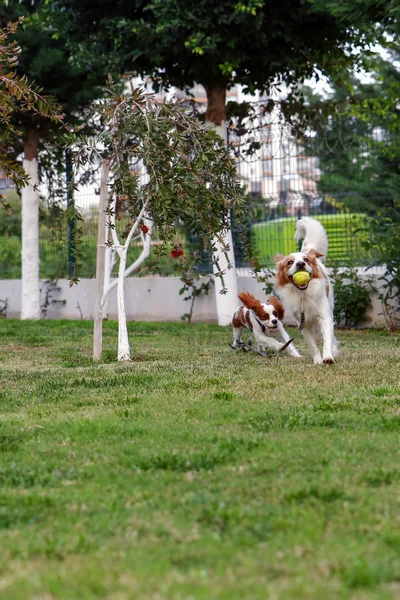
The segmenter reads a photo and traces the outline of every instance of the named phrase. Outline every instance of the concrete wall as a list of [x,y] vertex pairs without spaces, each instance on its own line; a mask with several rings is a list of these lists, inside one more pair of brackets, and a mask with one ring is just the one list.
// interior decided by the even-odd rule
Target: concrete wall
[[[178,294],[183,284],[177,277],[169,277],[153,276],[141,278],[129,277],[126,282],[126,307],[128,320],[147,321],[179,321],[184,313],[189,312],[190,304]],[[59,290],[51,292],[49,300],[62,300],[64,304],[55,302],[49,305],[46,318],[55,319],[92,319],[94,311],[95,287],[95,279],[82,279],[79,284],[69,288],[69,280],[58,280],[57,285]],[[7,316],[19,318],[21,310],[21,280],[0,280],[0,300],[8,300]],[[201,296],[196,300],[193,320],[201,322],[217,322],[214,290],[207,296]],[[251,275],[238,275],[238,282],[239,291],[249,291],[261,299],[266,296],[261,286]],[[382,316],[380,303],[376,297],[373,297],[373,307],[369,314],[370,320],[362,326],[384,327],[385,323]],[[117,319],[116,289],[110,295],[108,307],[108,315],[110,319]],[[286,314],[285,322],[289,324],[294,323],[293,318],[290,314]],[[42,283],[42,305],[45,297],[44,281]],[[379,273],[375,270],[374,277],[378,277]]]

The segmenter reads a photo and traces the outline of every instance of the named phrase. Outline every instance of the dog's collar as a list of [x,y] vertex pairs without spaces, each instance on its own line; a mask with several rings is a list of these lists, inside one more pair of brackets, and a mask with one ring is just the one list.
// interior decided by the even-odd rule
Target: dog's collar
[[254,314],[255,318],[255,319],[260,326],[262,330],[262,331],[265,335],[266,329],[266,327]]

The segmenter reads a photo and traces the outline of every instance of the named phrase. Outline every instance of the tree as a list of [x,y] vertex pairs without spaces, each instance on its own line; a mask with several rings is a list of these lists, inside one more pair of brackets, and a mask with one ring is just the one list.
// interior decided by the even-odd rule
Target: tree
[[[81,33],[75,24],[72,36],[80,41],[76,47],[82,61],[87,60],[88,55],[104,57],[108,51],[113,64],[118,63],[121,72],[134,72],[144,77],[150,76],[156,87],[175,86],[180,89],[190,88],[194,83],[201,83],[206,90],[208,103],[206,117],[224,133],[226,93],[234,84],[241,84],[252,94],[256,89],[268,92],[282,84],[294,87],[318,71],[331,75],[360,59],[352,49],[364,46],[376,36],[371,17],[362,21],[363,15],[343,14],[335,17],[327,0],[325,6],[322,0],[283,0],[277,4],[263,0],[222,0],[218,2],[207,0],[160,0],[125,2],[82,0],[60,0],[54,5],[70,16],[68,23],[84,25]],[[233,291],[220,314],[219,321],[222,325],[230,320],[232,309],[236,304],[236,295]],[[349,4],[360,6],[355,0]]]
[[[353,210],[366,213],[357,233],[373,264],[383,266],[383,273],[379,278],[381,289],[378,296],[382,303],[382,312],[389,328],[400,328],[400,255],[400,113],[398,104],[400,95],[400,72],[399,68],[400,50],[397,39],[389,36],[384,45],[386,53],[368,58],[367,63],[370,81],[364,82],[354,75],[343,81],[341,86],[333,86],[331,96],[323,101],[314,94],[310,98],[310,109],[323,115],[322,122],[315,129],[317,135],[314,140],[322,139],[322,143],[318,143],[318,152],[322,174],[318,188]],[[399,22],[395,20],[386,27],[394,33],[398,30]],[[315,143],[308,149],[311,154],[315,153]]]
[[[70,126],[79,123],[84,108],[100,95],[105,83],[105,75],[104,70],[99,71],[89,65],[78,65],[71,60],[71,55],[67,49],[65,30],[60,27],[56,30],[52,21],[43,11],[47,4],[46,0],[28,1],[11,0],[0,5],[0,19],[2,23],[24,17],[21,26],[15,33],[17,42],[23,51],[17,68],[22,78],[26,78],[56,98],[62,109]],[[15,130],[20,132],[20,136],[14,136],[13,145],[13,159],[23,152],[23,170],[29,177],[29,185],[22,187],[22,288],[21,319],[40,319],[39,242],[39,193],[38,186],[40,181],[39,162],[39,149],[43,151],[45,143],[54,142],[61,134],[60,128],[54,120],[45,119],[40,113],[21,111],[13,114],[12,123]],[[54,155],[61,163],[64,171],[64,156],[56,151]]]
[[[18,188],[28,185],[29,177],[15,158],[15,145],[21,135],[20,131],[15,125],[16,116],[30,112],[45,119],[50,119],[55,123],[61,123],[64,118],[61,108],[51,97],[42,95],[42,90],[30,84],[25,76],[18,76],[15,70],[18,65],[21,49],[15,39],[10,41],[9,37],[14,36],[21,21],[7,23],[6,27],[0,29],[0,156],[0,167],[6,178],[11,179]],[[2,196],[1,203],[9,210]]]
[[364,23],[362,32],[355,29],[362,21],[362,10],[358,16],[341,14],[336,19],[328,2],[314,0],[302,1],[284,0],[277,5],[261,0],[224,0],[218,3],[202,0],[195,3],[187,0],[158,0],[114,3],[110,0],[104,0],[101,4],[88,0],[62,0],[56,4],[71,12],[70,22],[85,24],[84,30],[86,39],[94,51],[103,57],[105,48],[119,53],[119,60],[114,53],[112,60],[119,62],[121,71],[133,71],[143,76],[151,76],[156,86],[189,88],[195,83],[201,83],[206,89],[208,101],[207,119],[218,125],[225,120],[226,91],[236,84],[241,84],[251,93],[257,90],[270,92],[272,88],[280,85],[295,86],[302,80],[315,74],[317,69],[331,75],[354,63],[360,56],[348,56],[349,47],[363,47],[377,35],[371,21]]
[[[129,94],[121,94],[110,78],[108,94],[105,99],[95,105],[93,118],[102,125],[99,134],[94,138],[71,135],[68,139],[76,167],[101,160],[102,166],[100,224],[105,214],[104,228],[99,227],[99,259],[105,263],[105,230],[109,230],[107,242],[119,255],[119,271],[117,285],[118,323],[118,360],[130,360],[130,354],[124,300],[124,280],[149,254],[150,241],[154,227],[158,241],[158,256],[170,249],[172,256],[180,260],[183,268],[192,261],[185,255],[177,229],[178,225],[191,232],[198,241],[197,252],[205,248],[212,251],[215,242],[209,242],[213,237],[227,253],[219,232],[227,228],[229,209],[235,205],[236,218],[240,220],[240,207],[244,202],[244,192],[237,178],[234,163],[222,141],[213,129],[193,119],[185,108],[178,104],[158,103],[151,97],[133,88]],[[101,357],[101,323],[104,305],[115,281],[104,287],[104,268],[97,268],[99,282],[96,311],[94,359]],[[142,254],[134,264],[127,268],[126,261],[129,244],[135,237],[141,239],[143,244]],[[132,171],[136,165],[143,165],[149,181],[144,185],[139,185],[139,177]],[[129,219],[124,243],[118,228],[118,221],[123,216]],[[224,274],[217,262],[216,269],[224,289]]]
[[[43,120],[46,124],[51,123],[58,126],[64,117],[60,109],[53,101],[42,96],[41,89],[36,89],[29,84],[26,76],[18,76],[15,71],[18,66],[18,56],[21,51],[17,41],[9,42],[9,36],[16,33],[19,22],[10,23],[0,31],[0,57],[1,69],[0,80],[1,84],[0,97],[1,114],[0,119],[0,138],[1,142],[0,159],[0,166],[4,172],[14,183],[22,188],[22,197],[29,208],[37,196],[37,172],[30,162],[24,161],[22,169],[16,160],[15,151],[18,138],[22,133],[18,126],[23,119],[37,118]],[[30,303],[30,295],[31,291],[37,291],[37,297],[33,307],[32,315],[24,315],[40,318],[40,292],[38,282],[39,265],[38,250],[38,209],[36,213],[26,208],[22,215],[22,229],[28,242],[23,248],[22,257],[22,264],[25,275],[23,282],[22,299],[26,298]],[[32,227],[33,236],[27,235]]]
[[372,211],[397,206],[400,200],[400,125],[398,103],[400,95],[400,73],[397,66],[400,54],[391,49],[390,60],[377,56],[368,59],[369,71],[369,81],[362,80],[354,74],[342,80],[341,85],[333,85],[329,97],[324,99],[314,93],[306,92],[309,99],[310,113],[314,112],[314,128],[316,136],[309,139],[308,153],[319,156],[321,175],[318,185],[319,191],[334,198],[336,202],[344,205],[354,211]]

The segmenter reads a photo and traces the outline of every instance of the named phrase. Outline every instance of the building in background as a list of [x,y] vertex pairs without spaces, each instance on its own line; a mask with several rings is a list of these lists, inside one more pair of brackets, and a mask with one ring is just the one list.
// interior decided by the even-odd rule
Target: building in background
[[[242,87],[238,85],[227,92],[227,102],[250,103],[259,114],[256,118],[256,125],[249,121],[248,134],[238,137],[233,126],[229,131],[229,140],[235,150],[237,170],[248,192],[255,198],[263,198],[270,213],[275,214],[297,215],[300,211],[306,214],[310,205],[318,205],[322,200],[318,192],[318,181],[321,176],[317,157],[311,156],[305,151],[304,143],[292,135],[291,126],[284,122],[280,108],[280,97],[273,98],[275,104],[271,113],[263,112],[263,106],[271,101],[271,97],[258,93],[254,95],[245,94]],[[167,93],[158,94],[159,99],[174,98],[191,102],[199,112],[205,112],[207,101],[206,93],[202,85],[196,85],[187,93],[173,88]],[[146,83],[148,91],[152,91],[150,79]],[[260,146],[249,154],[250,147]]]

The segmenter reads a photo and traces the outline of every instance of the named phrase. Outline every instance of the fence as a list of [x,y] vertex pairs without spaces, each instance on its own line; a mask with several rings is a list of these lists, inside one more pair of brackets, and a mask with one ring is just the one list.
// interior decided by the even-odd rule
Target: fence
[[[264,219],[251,225],[250,233],[253,247],[261,258],[266,267],[270,267],[274,265],[273,259],[276,254],[288,254],[300,250],[301,244],[295,242],[294,235],[297,219],[303,216],[312,216],[321,222],[327,232],[329,243],[329,251],[326,261],[327,267],[336,264],[340,266],[351,265],[362,265],[366,266],[370,264],[371,258],[363,247],[363,228],[366,224],[366,218],[363,214],[338,211],[334,213],[327,212],[322,206],[319,210],[310,210],[308,205],[293,210],[288,204],[287,208],[289,215],[276,216],[273,210],[266,214]],[[246,263],[240,253],[240,247],[236,244],[236,258],[238,266],[245,267]],[[294,212],[296,216],[291,216]]]
[[[301,207],[287,203],[277,207],[264,206],[263,213],[247,226],[252,245],[267,268],[273,266],[273,257],[278,253],[287,254],[298,249],[294,239],[294,232],[297,219],[305,214],[321,220],[327,232],[329,240],[328,266],[334,262],[341,266],[351,264],[365,266],[371,264],[371,259],[363,248],[362,226],[366,221],[365,213],[353,213],[339,209],[334,211],[322,200],[317,208],[306,201]],[[42,210],[40,224],[40,276],[44,279],[68,278],[69,274],[68,222],[62,210],[56,217],[51,211]],[[14,191],[8,194],[14,210],[12,217],[2,216],[0,247],[0,279],[19,279],[21,275],[21,260],[20,203]],[[95,213],[97,196],[93,193],[80,199],[94,204],[92,209],[83,211],[84,220],[77,225],[82,229],[77,259],[79,277],[91,278],[95,276],[96,265],[97,217]],[[236,265],[243,268],[248,267],[242,248],[238,230],[233,225],[233,234]],[[174,261],[166,254],[159,263],[157,272],[165,275],[174,274]],[[204,272],[211,272],[210,256],[204,255],[199,265],[199,269]],[[132,259],[140,251],[139,247],[130,249]]]
[[[273,265],[273,256],[277,253],[287,254],[297,249],[293,238],[296,220],[303,215],[313,216],[322,222],[328,233],[329,243],[328,264],[346,265],[351,264],[370,265],[372,260],[363,247],[363,230],[367,217],[383,207],[393,205],[398,199],[400,187],[393,154],[397,141],[390,132],[373,118],[368,122],[349,116],[334,119],[327,117],[324,122],[300,131],[296,124],[283,119],[281,107],[277,104],[266,112],[264,103],[253,105],[253,112],[244,125],[233,118],[230,124],[230,144],[237,163],[237,169],[248,194],[248,233],[253,245],[266,267]],[[67,198],[65,194],[65,201],[57,204],[42,204],[40,216],[40,276],[45,279],[66,278],[69,274],[69,236],[66,214]],[[78,277],[91,278],[95,276],[98,192],[97,185],[93,183],[82,188],[75,196],[75,202],[82,211],[83,221],[75,225],[81,229],[81,240],[78,258]],[[12,206],[13,216],[3,214],[0,220],[0,279],[17,279],[21,277],[21,210],[19,196],[9,187],[5,192]],[[236,265],[240,267],[248,267],[233,221]],[[157,266],[157,273],[174,274],[174,261],[168,256],[164,256]],[[204,256],[200,267],[202,271],[210,271],[210,257]],[[132,259],[140,250],[139,246],[130,250]]]

